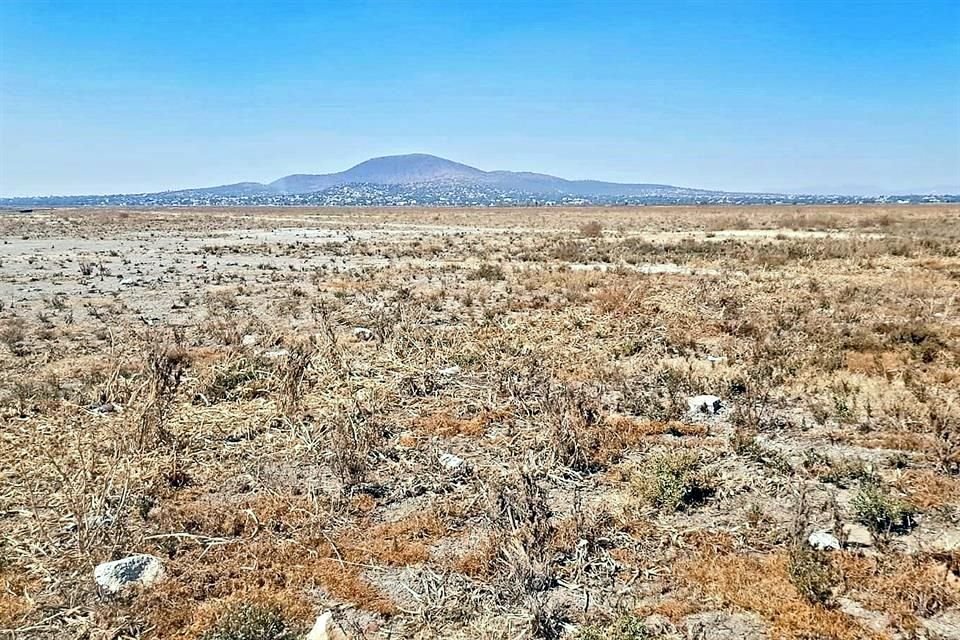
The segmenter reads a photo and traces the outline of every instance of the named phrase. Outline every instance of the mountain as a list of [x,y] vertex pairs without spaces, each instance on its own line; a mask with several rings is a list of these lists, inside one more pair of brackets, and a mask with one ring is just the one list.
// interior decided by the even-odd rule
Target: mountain
[[[488,171],[428,154],[410,154],[373,158],[336,174],[289,174],[270,183],[246,182],[210,187],[140,194],[73,196],[51,196],[31,198],[0,198],[0,206],[15,207],[50,206],[134,206],[203,205],[240,206],[244,205],[379,206],[420,205],[480,206],[543,204],[665,204],[836,203],[886,201],[887,196],[827,195],[785,195],[774,193],[740,193],[641,183],[626,184],[589,180],[569,180],[550,175],[527,172]],[[958,196],[941,196],[929,193],[910,197],[919,202],[958,201]]]
[[464,164],[426,154],[408,154],[370,159],[342,172],[326,174],[293,174],[278,179],[268,184],[248,182],[205,188],[163,192],[168,195],[181,196],[238,196],[275,194],[290,195],[314,193],[337,186],[357,184],[372,185],[417,185],[442,183],[447,184],[474,185],[478,188],[494,189],[544,195],[565,195],[583,197],[610,196],[641,196],[663,193],[706,194],[715,192],[656,184],[624,184],[587,180],[568,180],[550,175],[527,172],[497,171],[486,171]]
[[409,154],[374,158],[363,162],[343,172],[317,175],[297,174],[284,177],[270,183],[269,187],[281,193],[309,193],[344,184],[378,184],[382,185],[403,184],[414,184],[441,181],[463,181],[480,180],[487,173],[473,167],[427,154]]

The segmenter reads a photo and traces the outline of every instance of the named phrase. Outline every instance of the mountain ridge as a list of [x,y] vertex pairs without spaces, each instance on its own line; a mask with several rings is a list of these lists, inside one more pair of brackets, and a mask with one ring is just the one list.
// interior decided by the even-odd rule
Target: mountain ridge
[[166,191],[143,195],[178,194],[233,196],[259,194],[295,195],[313,193],[337,186],[352,184],[393,185],[411,185],[437,183],[474,183],[485,186],[533,194],[563,194],[577,196],[640,196],[656,190],[680,191],[688,193],[723,193],[719,191],[696,189],[656,183],[620,183],[595,180],[570,180],[542,173],[499,170],[486,171],[466,164],[423,153],[412,153],[371,158],[344,171],[325,174],[291,174],[268,183],[246,182],[218,186]]
[[620,183],[586,179],[570,180],[542,173],[495,170],[489,171],[429,154],[416,153],[372,158],[339,172],[323,174],[290,174],[268,183],[240,182],[209,187],[131,194],[23,197],[0,198],[1,207],[70,206],[397,206],[469,206],[729,204],[842,204],[876,202],[960,202],[958,195],[934,196],[915,194],[904,197],[876,196],[819,195],[777,192],[742,192],[701,189],[654,183]]

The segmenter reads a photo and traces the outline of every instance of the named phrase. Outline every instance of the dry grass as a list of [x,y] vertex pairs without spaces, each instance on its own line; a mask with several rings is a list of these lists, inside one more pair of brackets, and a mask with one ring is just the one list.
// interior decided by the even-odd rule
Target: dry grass
[[[0,630],[14,638],[201,638],[230,628],[230,621],[303,630],[326,608],[354,638],[562,637],[636,629],[659,614],[678,638],[696,633],[696,615],[749,614],[770,637],[846,639],[916,635],[927,620],[956,606],[960,425],[960,322],[960,209],[954,206],[910,207],[667,207],[551,210],[69,210],[0,218],[0,614]],[[93,566],[134,553],[154,553],[167,570],[161,583],[112,598],[95,592]],[[874,547],[812,554],[803,544],[813,530],[835,531],[859,520],[874,526]],[[686,398],[706,393],[721,397],[720,413],[689,412]],[[879,616],[859,619],[848,601]]]
[[786,638],[828,638],[832,640],[856,640],[881,637],[864,628],[842,613],[808,601],[793,584],[788,574],[788,558],[786,554],[753,555],[740,553],[715,554],[706,552],[678,566],[678,577],[683,583],[704,591],[708,596],[719,599],[722,603],[757,613],[770,622],[774,634]]

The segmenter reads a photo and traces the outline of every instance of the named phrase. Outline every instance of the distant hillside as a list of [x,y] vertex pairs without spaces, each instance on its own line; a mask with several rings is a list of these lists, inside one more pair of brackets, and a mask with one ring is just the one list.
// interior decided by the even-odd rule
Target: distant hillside
[[[269,183],[245,182],[219,186],[141,194],[36,197],[0,199],[1,206],[176,205],[402,205],[462,205],[483,206],[529,204],[684,204],[814,203],[894,201],[898,196],[878,196],[874,197],[785,195],[773,193],[735,193],[656,184],[626,184],[589,180],[569,180],[545,174],[507,171],[487,171],[427,154],[409,154],[374,158],[339,173],[288,175]],[[957,201],[956,196],[906,196],[907,201]]]
[[245,182],[232,185],[166,192],[177,195],[204,195],[237,196],[272,193],[289,195],[315,193],[336,186],[357,184],[376,185],[412,185],[450,183],[534,194],[553,195],[561,194],[580,197],[661,195],[665,193],[705,194],[714,192],[656,184],[623,184],[586,180],[573,181],[549,175],[528,172],[486,171],[460,163],[426,154],[410,154],[370,159],[342,172],[327,174],[297,174],[286,176],[267,184]]
[[485,172],[466,165],[426,154],[411,154],[376,158],[365,161],[343,172],[317,175],[301,174],[287,176],[270,183],[269,187],[280,193],[298,194],[316,192],[333,186],[349,184],[378,184],[385,185],[426,183],[440,181],[482,181]]

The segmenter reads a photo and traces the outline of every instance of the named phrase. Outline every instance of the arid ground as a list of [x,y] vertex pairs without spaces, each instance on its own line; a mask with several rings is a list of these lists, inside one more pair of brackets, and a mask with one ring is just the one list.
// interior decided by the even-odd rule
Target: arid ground
[[[0,638],[285,640],[304,637],[321,613],[333,612],[328,638],[833,639],[960,638],[960,208],[955,206],[570,209],[280,209],[70,210],[0,216]],[[97,564],[148,553],[162,564],[162,576],[110,593],[93,580]]]

